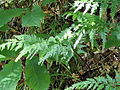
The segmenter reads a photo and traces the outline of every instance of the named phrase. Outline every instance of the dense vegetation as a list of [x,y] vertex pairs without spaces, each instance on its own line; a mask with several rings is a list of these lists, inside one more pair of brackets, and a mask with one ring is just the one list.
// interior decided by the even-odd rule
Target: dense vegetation
[[120,90],[120,0],[0,0],[0,90]]

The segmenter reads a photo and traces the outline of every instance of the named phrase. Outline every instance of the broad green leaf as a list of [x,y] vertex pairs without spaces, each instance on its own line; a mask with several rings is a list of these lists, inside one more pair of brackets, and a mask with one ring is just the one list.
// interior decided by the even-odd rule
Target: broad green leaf
[[0,12],[4,11],[4,9],[0,9]]
[[4,32],[9,30],[9,27],[7,25],[3,25],[5,26],[0,27],[0,31],[4,31]]
[[107,39],[108,38],[106,42],[106,48],[112,47],[117,46],[115,47],[120,47],[120,26],[118,25],[119,26],[115,26],[117,27],[111,30],[111,35],[108,35]]
[[20,16],[22,13],[23,9],[17,8],[16,9],[2,10],[1,8],[0,13],[0,27],[1,27],[8,22],[14,17]]
[[4,66],[4,68],[0,73],[0,90],[16,90],[16,88],[17,84],[20,79],[22,70],[21,63],[20,62],[14,63],[16,62],[12,61],[10,62]]
[[55,2],[57,0],[43,0],[42,5],[43,6],[44,6],[51,3]]
[[43,66],[38,65],[38,59],[40,58],[36,57],[33,57],[32,60],[27,60],[26,67],[25,75],[26,79],[27,85],[34,90],[48,90],[48,89],[50,82],[50,77],[45,67]]
[[22,17],[22,26],[26,27],[25,26],[27,27],[34,26],[40,27],[41,20],[44,18],[44,14],[40,6],[36,6],[34,7],[33,7],[32,11],[27,13],[26,15]]
[[[118,37],[119,32],[113,32],[111,33],[113,34],[108,36],[108,40],[106,41],[105,48],[108,48],[116,46],[116,47],[120,47],[120,41]],[[117,33],[118,33],[118,34],[117,35]]]

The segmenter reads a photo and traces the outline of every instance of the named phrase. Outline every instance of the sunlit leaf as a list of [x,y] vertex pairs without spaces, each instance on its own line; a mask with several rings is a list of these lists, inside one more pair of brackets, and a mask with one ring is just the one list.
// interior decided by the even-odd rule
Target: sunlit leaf
[[9,27],[7,25],[3,25],[5,26],[0,27],[0,31],[3,31],[4,32],[9,30]]
[[17,62],[12,61],[10,62],[6,65],[5,65],[3,69],[0,73],[0,90],[16,90],[16,88],[17,84],[20,79],[22,70],[21,63],[19,62],[15,63]]

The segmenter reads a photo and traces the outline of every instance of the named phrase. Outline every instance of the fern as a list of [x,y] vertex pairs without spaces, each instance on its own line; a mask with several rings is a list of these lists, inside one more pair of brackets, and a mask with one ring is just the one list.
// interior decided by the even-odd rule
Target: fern
[[91,14],[93,14],[99,5],[98,6],[98,2],[94,2],[94,0],[82,0],[80,1],[75,1],[74,6],[72,7],[76,8],[77,7],[77,9],[75,9],[74,13],[76,13],[76,12],[84,7],[85,7],[85,9],[83,13],[83,15],[86,14],[91,8]]
[[80,89],[81,90],[87,88],[87,90],[104,90],[102,89],[107,90],[119,90],[120,88],[120,74],[116,72],[116,76],[115,79],[114,79],[108,75],[105,76],[107,77],[97,76],[99,77],[89,78],[85,81],[82,81],[72,85],[71,87],[65,89],[65,90],[69,90]]
[[2,50],[7,48],[9,50],[17,51],[21,49],[20,53],[16,59],[15,60],[16,62],[23,56],[27,54],[28,54],[27,58],[31,57],[32,58],[38,51],[42,50],[47,47],[47,43],[42,39],[35,37],[37,36],[31,35],[18,35],[20,36],[15,36],[15,39],[11,39],[7,40],[7,42],[1,45],[0,46],[1,51]]
[[55,61],[66,63],[68,63],[71,58],[73,55],[73,50],[68,46],[64,46],[57,44],[55,44],[50,47],[49,48],[47,51],[49,52],[45,53],[44,57],[42,58],[41,59],[39,63],[45,62],[44,61],[48,58],[53,57]]
[[[65,36],[65,34],[63,34],[54,38],[55,37],[51,37],[47,40],[46,38],[46,40],[35,36],[36,35],[19,35],[14,37],[16,38],[7,40],[7,42],[1,45],[0,44],[0,49],[3,50],[7,48],[7,50],[19,51],[17,50],[21,51],[20,52],[16,59],[15,60],[16,62],[22,57],[26,55],[27,55],[26,58],[28,59],[32,59],[32,58],[35,54],[39,54],[40,59],[39,64],[43,63],[46,59],[53,57],[53,58],[56,57],[55,60],[60,62],[61,61],[65,63],[67,63],[73,55],[73,51],[71,46],[70,44],[68,45],[63,45],[62,41],[60,44],[55,38],[59,39],[59,42],[61,38],[63,41]],[[57,37],[62,37],[60,38]],[[63,39],[62,38],[63,36]]]
[[[88,41],[92,44],[91,45],[92,50],[94,47],[99,49],[98,45],[96,44],[98,44],[96,40],[98,39],[102,39],[102,49],[104,49],[107,45],[106,46],[107,40],[109,35],[108,34],[112,32],[111,29],[112,24],[115,22],[115,14],[116,14],[118,10],[117,9],[119,5],[120,1],[114,0],[109,1],[111,0],[76,0],[74,3],[73,7],[71,8],[75,11],[73,12],[74,11],[68,12],[67,12],[63,15],[67,18],[69,18],[71,16],[74,22],[74,27],[72,27],[76,29],[73,30],[77,31],[78,34],[77,35],[78,39],[76,39],[76,43],[74,44],[74,48],[76,47],[79,42],[80,42],[83,37],[82,36],[79,41],[79,37],[81,36],[81,33],[84,29],[84,36],[86,36],[85,38],[89,37],[87,41]],[[110,17],[111,17],[110,22],[112,19],[112,22],[110,23],[107,22],[108,19],[107,12],[108,14],[107,9],[109,8],[111,10],[109,18]],[[96,11],[97,9],[97,14],[99,11],[99,15],[98,16],[94,14]],[[77,29],[76,28],[76,26],[80,26]],[[111,27],[108,27],[109,26]],[[99,37],[96,37],[97,36]]]
[[[91,42],[91,47],[93,48],[97,46],[95,46],[96,38],[99,38],[95,36],[98,35],[100,35],[105,42],[105,38],[107,34],[106,35],[107,32],[104,32],[105,34],[101,35],[103,34],[100,33],[104,33],[103,32],[103,30],[107,28],[107,23],[105,22],[97,16],[95,15],[91,15],[87,13],[84,15],[83,16],[81,12],[72,13],[74,12],[69,12],[65,14],[67,19],[68,18],[71,16],[72,16],[73,20],[76,22],[76,19],[78,23],[73,23],[75,24],[74,25],[73,27],[78,38],[77,40],[76,38],[76,42],[74,46],[74,48],[77,44],[78,42],[82,40],[83,36],[89,37],[89,41]],[[79,37],[81,36],[82,33],[82,37],[81,37],[79,41]]]
[[100,12],[100,17],[104,17],[105,12],[107,12],[107,8],[110,8],[111,10],[110,14],[113,20],[116,13],[118,10],[117,11],[120,1],[116,0],[78,0],[74,2],[73,8],[76,8],[74,12],[75,14],[78,10],[82,10],[80,9],[85,8],[84,13],[83,11],[83,15],[87,13],[89,10],[91,14],[92,15],[95,11],[96,10],[99,8],[100,8],[99,14]]

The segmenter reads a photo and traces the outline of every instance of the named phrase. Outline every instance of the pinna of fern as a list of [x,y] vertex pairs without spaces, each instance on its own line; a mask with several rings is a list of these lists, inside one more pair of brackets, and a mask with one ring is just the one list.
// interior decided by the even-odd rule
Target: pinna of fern
[[82,81],[74,84],[70,87],[65,89],[66,90],[72,90],[77,89],[81,90],[85,89],[90,90],[104,90],[102,89],[107,90],[120,90],[120,75],[117,71],[116,74],[116,75],[114,79],[110,76],[107,74],[106,77],[100,76],[92,78],[87,78],[87,80],[86,81]]
[[16,51],[20,50],[19,54],[15,60],[16,63],[20,58],[26,55],[27,60],[28,59],[32,59],[32,58],[35,54],[39,54],[39,57],[40,59],[38,63],[41,64],[47,59],[50,58],[54,58],[54,60],[61,62],[68,63],[68,62],[73,55],[73,51],[70,44],[68,45],[62,45],[62,43],[58,42],[54,37],[50,37],[48,40],[46,39],[41,38],[34,35],[18,35],[13,37],[16,37],[13,39],[8,39],[7,42],[0,45],[0,49],[3,50],[5,49],[10,50]]
[[[45,47],[46,47],[45,41],[44,43],[43,40],[39,38],[35,37],[37,36],[31,35],[18,35],[20,36],[15,36],[15,38],[13,39],[8,39],[6,43],[2,43],[4,44],[0,45],[0,49],[3,50],[4,49],[16,51],[21,50],[19,55],[18,56],[15,61],[18,61],[20,58],[28,53],[29,53],[28,56],[28,58],[32,55],[37,53],[37,51],[41,50]],[[42,45],[43,44],[45,45]]]

